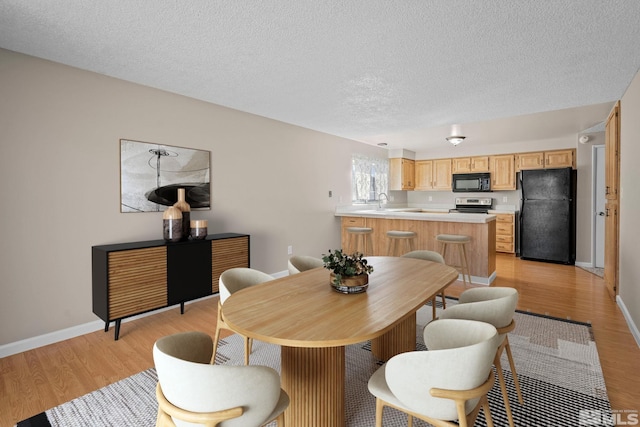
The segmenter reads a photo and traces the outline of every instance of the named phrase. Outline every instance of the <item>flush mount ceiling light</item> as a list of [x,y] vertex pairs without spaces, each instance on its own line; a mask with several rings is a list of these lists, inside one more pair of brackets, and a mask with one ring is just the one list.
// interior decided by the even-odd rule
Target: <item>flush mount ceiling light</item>
[[456,146],[462,142],[465,138],[465,136],[448,136],[450,137],[446,137],[446,140],[455,146]]

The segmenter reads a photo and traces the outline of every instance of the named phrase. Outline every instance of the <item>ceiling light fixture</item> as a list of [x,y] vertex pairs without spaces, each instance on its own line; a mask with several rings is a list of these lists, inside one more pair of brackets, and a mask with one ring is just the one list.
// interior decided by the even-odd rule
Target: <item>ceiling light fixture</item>
[[456,146],[462,142],[465,138],[465,136],[449,136],[451,137],[446,137],[446,140],[455,146]]

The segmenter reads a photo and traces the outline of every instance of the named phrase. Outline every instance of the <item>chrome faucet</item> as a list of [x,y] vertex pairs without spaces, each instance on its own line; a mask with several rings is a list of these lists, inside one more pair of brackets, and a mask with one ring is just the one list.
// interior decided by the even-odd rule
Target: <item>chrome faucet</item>
[[380,193],[378,196],[378,208],[379,210],[382,209],[381,203],[382,201],[382,196],[384,196],[386,200],[387,204],[388,202],[388,196],[384,193]]

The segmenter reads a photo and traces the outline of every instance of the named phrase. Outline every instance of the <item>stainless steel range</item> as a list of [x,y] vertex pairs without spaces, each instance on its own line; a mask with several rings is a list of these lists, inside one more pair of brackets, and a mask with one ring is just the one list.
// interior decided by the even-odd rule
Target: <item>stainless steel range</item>
[[487,214],[490,209],[492,209],[493,203],[493,199],[486,197],[463,198],[455,198],[455,209],[450,209],[449,212],[452,213],[474,213]]

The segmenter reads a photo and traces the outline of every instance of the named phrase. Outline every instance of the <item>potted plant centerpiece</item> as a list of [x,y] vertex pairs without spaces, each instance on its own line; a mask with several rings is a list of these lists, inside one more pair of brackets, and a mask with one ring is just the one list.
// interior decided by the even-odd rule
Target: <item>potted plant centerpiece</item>
[[360,293],[365,291],[368,286],[368,274],[373,272],[373,268],[367,261],[362,253],[356,252],[350,255],[344,254],[340,249],[332,251],[330,249],[328,254],[323,254],[322,258],[325,268],[331,271],[330,276],[330,283],[334,290],[343,293]]

